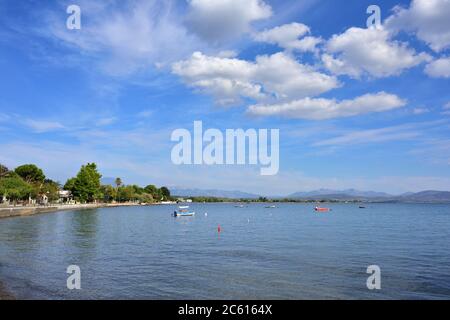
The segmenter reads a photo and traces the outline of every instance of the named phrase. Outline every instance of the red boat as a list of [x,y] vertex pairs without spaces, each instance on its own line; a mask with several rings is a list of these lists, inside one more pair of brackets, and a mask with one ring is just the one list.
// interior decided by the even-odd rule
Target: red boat
[[315,207],[315,211],[318,212],[329,212],[332,210],[328,208]]

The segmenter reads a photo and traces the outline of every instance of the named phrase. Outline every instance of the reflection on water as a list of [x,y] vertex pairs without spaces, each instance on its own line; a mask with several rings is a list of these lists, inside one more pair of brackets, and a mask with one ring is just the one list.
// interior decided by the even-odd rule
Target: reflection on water
[[81,211],[77,214],[72,214],[68,227],[70,231],[67,233],[70,238],[69,241],[75,250],[72,255],[78,259],[73,264],[82,263],[88,259],[92,259],[95,258],[97,241],[98,225],[98,209],[94,209],[92,210],[85,210]]
[[[68,299],[89,298],[212,299],[374,299],[419,299],[450,298],[450,205],[375,204],[362,211],[355,205],[335,204],[330,214],[315,214],[313,205],[281,204],[277,209],[266,209],[263,204],[254,204],[239,209],[229,204],[193,204],[192,208],[198,213],[195,217],[171,217],[174,208],[166,206],[115,208],[55,213],[23,218],[0,220],[0,277],[19,298]],[[75,292],[66,290],[66,267],[72,264],[79,265],[82,271],[82,290]],[[366,267],[373,264],[380,265],[382,272],[382,291],[369,291],[366,287]]]

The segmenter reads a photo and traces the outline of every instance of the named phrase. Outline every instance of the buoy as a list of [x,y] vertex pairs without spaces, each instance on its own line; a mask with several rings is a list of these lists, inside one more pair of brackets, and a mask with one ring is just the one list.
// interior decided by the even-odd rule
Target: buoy
[[222,226],[218,225],[218,233],[222,232],[221,231],[221,227]]
[[205,217],[209,216],[207,215],[209,214],[205,213]]

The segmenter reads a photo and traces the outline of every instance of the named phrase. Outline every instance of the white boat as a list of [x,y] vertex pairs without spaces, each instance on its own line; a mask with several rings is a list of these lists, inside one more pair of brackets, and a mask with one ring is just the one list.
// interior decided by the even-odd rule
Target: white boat
[[179,206],[178,210],[173,212],[175,213],[172,215],[175,217],[185,217],[194,216],[195,214],[195,212],[189,210],[189,206]]

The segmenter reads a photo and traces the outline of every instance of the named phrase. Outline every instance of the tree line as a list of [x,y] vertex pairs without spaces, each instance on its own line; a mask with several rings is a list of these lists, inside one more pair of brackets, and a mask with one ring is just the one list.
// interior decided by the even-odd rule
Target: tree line
[[25,203],[42,202],[44,198],[46,202],[55,202],[60,201],[60,191],[65,190],[70,191],[70,195],[72,199],[80,203],[108,202],[128,202],[151,203],[172,200],[170,192],[167,187],[163,187],[159,188],[154,185],[149,185],[143,188],[136,185],[124,185],[121,178],[115,178],[115,185],[102,185],[101,180],[102,176],[99,172],[95,163],[89,163],[82,166],[76,176],[67,180],[63,187],[60,183],[47,178],[42,170],[33,164],[28,164],[17,167],[13,170],[9,170],[6,166],[0,164],[0,202],[6,201],[16,203],[20,202]]

